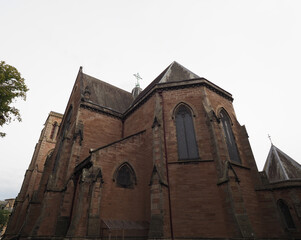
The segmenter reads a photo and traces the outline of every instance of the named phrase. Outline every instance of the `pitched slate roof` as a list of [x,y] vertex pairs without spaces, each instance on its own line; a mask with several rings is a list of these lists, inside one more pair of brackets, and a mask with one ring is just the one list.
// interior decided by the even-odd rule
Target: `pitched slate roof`
[[[183,82],[187,81],[200,80],[204,81],[209,87],[217,89],[219,91],[230,99],[232,99],[231,94],[220,88],[204,78],[200,77],[183,66],[175,61],[174,61],[154,80],[141,92],[139,91],[138,96],[133,97],[133,94],[118,88],[88,75],[83,73],[80,68],[80,72],[82,75],[82,96],[85,102],[89,102],[93,104],[107,108],[117,112],[123,114],[129,109],[146,96],[155,86],[159,84]],[[88,96],[86,99],[86,94]]]
[[89,97],[87,101],[113,110],[122,113],[126,111],[133,101],[133,97],[132,94],[126,91],[109,84],[86,74],[82,73],[82,95],[84,96],[85,92],[89,94]]
[[270,182],[275,182],[291,180],[296,179],[301,179],[301,165],[294,160],[275,146],[272,143],[269,153],[263,170],[265,171]]
[[162,73],[145,88],[138,96],[133,103],[134,104],[137,102],[146,95],[146,93],[150,91],[155,85],[159,83],[174,82],[184,81],[185,80],[199,79],[202,77],[200,77],[189,70],[180,64],[175,61],[169,65]]
[[169,66],[166,70],[161,78],[157,79],[158,81],[158,83],[171,82],[175,82],[179,81],[195,79],[200,78],[200,77],[184,67],[175,61],[173,63],[169,65]]

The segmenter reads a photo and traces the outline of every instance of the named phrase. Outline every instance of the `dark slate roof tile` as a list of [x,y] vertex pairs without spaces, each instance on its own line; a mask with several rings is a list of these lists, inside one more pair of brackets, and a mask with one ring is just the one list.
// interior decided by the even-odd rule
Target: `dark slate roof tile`
[[134,102],[131,104],[133,105],[136,103],[146,95],[155,85],[159,83],[174,82],[184,81],[186,80],[199,79],[200,77],[189,70],[187,69],[183,66],[175,61],[171,64],[154,80],[136,97]]
[[133,97],[132,94],[126,91],[109,84],[100,80],[83,73],[83,78],[82,95],[85,91],[89,92],[89,102],[111,109],[120,113],[124,113],[126,111],[133,101]]
[[273,145],[272,144],[264,167],[264,171],[265,171],[270,182],[276,182],[289,180],[296,179],[301,179],[301,165],[279,149]]

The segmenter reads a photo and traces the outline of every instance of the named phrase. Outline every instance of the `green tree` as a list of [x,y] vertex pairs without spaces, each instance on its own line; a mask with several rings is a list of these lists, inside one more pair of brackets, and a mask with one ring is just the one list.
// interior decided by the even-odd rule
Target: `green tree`
[[0,209],[0,232],[1,232],[3,228],[7,225],[10,213],[9,211]]
[[[26,93],[28,89],[25,83],[24,79],[16,68],[7,64],[2,60],[0,63],[0,127],[7,123],[7,124],[16,119],[16,120],[21,121],[21,116],[19,110],[10,104],[16,101],[19,97],[26,101]],[[0,131],[0,137],[4,137],[6,134]]]

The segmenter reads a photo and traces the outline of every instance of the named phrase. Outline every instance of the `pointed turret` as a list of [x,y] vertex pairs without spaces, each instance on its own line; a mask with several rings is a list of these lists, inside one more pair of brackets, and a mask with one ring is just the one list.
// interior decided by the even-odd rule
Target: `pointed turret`
[[301,179],[301,165],[294,160],[275,146],[272,143],[269,153],[263,170],[265,171],[270,182],[286,181],[288,180]]
[[133,87],[132,94],[133,98],[135,99],[142,91],[142,89],[140,87],[139,80],[140,80],[142,79],[139,74],[139,73],[135,74],[132,74],[136,77],[137,81],[135,87],[134,89]]
[[133,87],[132,94],[133,98],[135,99],[142,91],[142,90],[139,85],[136,85],[134,89]]

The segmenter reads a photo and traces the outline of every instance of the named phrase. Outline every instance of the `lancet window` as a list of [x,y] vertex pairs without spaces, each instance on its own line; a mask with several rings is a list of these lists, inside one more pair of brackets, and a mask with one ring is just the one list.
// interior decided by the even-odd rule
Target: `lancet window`
[[239,156],[238,151],[235,140],[231,125],[232,125],[229,117],[227,113],[223,108],[220,113],[220,118],[222,125],[224,135],[228,151],[231,162],[232,161],[236,162],[241,163],[240,157]]
[[52,126],[51,134],[50,135],[50,139],[54,139],[56,134],[58,125],[56,121],[55,121],[53,125]]
[[116,170],[115,174],[114,179],[116,182],[117,186],[124,188],[133,188],[136,183],[136,177],[135,173],[133,169],[128,163],[124,163]]
[[179,160],[183,160],[196,159],[199,157],[198,152],[194,127],[191,110],[186,106],[182,103],[176,110],[175,114],[177,139],[178,151]]

